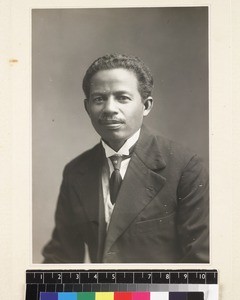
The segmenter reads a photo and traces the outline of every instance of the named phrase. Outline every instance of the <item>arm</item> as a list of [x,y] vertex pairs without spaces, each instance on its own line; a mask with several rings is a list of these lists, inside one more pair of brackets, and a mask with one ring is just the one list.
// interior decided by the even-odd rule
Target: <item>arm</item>
[[182,263],[205,263],[209,262],[209,188],[208,175],[201,160],[197,156],[193,156],[184,169],[178,186],[178,203],[177,226],[179,241],[183,254]]
[[57,207],[55,214],[55,227],[50,242],[43,248],[44,263],[78,263],[83,262],[84,256],[84,243],[81,239],[76,229],[76,224],[74,221],[74,209],[71,204],[69,189],[69,184],[67,178],[66,170],[64,170],[63,176],[63,180],[61,185],[60,192],[58,200]]

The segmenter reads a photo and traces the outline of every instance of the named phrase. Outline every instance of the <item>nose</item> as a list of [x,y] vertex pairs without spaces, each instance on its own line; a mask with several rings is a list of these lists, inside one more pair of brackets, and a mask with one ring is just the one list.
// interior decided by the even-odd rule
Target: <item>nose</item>
[[113,96],[109,96],[105,102],[104,111],[105,112],[117,113],[118,109],[117,104],[114,97]]

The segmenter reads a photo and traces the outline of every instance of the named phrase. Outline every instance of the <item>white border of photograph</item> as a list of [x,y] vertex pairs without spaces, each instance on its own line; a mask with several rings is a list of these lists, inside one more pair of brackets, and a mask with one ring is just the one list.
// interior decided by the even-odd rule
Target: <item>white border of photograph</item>
[[[237,100],[232,111],[232,71],[231,67],[232,41],[232,13],[237,20],[238,15],[233,4],[238,2],[229,0],[195,1],[134,1],[130,0],[114,1],[19,1],[15,0],[11,2],[5,1],[0,4],[1,34],[1,47],[3,55],[2,67],[6,76],[1,75],[3,85],[1,93],[3,97],[1,113],[2,145],[0,162],[2,187],[0,191],[1,201],[0,205],[1,221],[1,270],[0,274],[1,286],[0,296],[9,300],[9,293],[12,299],[24,299],[25,279],[25,269],[57,269],[64,266],[53,265],[32,265],[31,226],[31,205],[32,201],[31,172],[31,8],[63,8],[100,7],[157,6],[209,6],[210,42],[210,137],[211,211],[210,215],[211,225],[211,264],[201,265],[201,268],[215,268],[219,270],[220,292],[220,299],[227,300],[236,298],[238,285],[235,278],[239,259],[237,239],[239,239],[239,197],[237,176],[233,177],[233,170],[237,173],[239,164],[238,151],[234,152],[232,147],[233,137],[237,139],[239,132],[236,126],[239,114],[239,106]],[[108,268],[117,269],[124,268],[145,269],[170,268],[175,269],[186,268],[186,265],[143,264],[133,265],[102,264],[80,265],[64,265],[65,268],[92,268],[97,269]],[[238,73],[235,68],[233,81],[237,84]],[[239,92],[239,87],[235,85],[234,92]],[[196,268],[196,265],[187,265],[187,268]],[[235,47],[234,54],[239,55]],[[240,146],[237,140],[234,146]]]

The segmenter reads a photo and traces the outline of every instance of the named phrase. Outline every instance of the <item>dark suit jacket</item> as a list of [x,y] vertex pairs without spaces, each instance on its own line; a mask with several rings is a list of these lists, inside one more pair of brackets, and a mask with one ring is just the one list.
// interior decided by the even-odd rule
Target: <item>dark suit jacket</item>
[[100,144],[71,161],[65,168],[55,216],[56,225],[50,242],[45,246],[43,253],[46,263],[76,263],[83,262],[84,254],[84,243],[88,244],[91,262],[120,263],[202,263],[209,261],[209,230],[208,176],[200,159],[195,155],[175,143],[160,136],[153,135],[147,128],[143,127],[138,141],[136,145],[118,196],[106,236],[103,236],[105,232],[101,191],[101,172],[103,163],[105,159],[104,150]]

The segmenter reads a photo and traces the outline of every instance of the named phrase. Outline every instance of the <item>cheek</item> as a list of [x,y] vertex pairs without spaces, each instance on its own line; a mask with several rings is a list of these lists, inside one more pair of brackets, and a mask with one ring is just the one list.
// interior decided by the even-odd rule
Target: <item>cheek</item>
[[141,121],[143,117],[143,111],[142,107],[139,107],[139,106],[128,110],[127,112],[128,116],[129,119],[132,120],[133,124],[134,123]]
[[90,110],[89,114],[91,119],[97,119],[99,115],[100,111],[100,109],[95,108],[97,107],[92,107]]
[[140,126],[141,126],[141,125],[143,121],[143,113],[141,111],[137,111],[137,113],[135,110],[135,113],[128,114],[126,117],[128,126],[129,127],[132,129],[134,129]]

